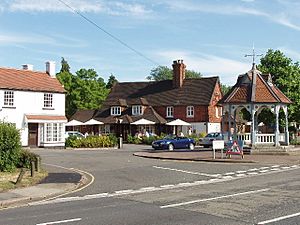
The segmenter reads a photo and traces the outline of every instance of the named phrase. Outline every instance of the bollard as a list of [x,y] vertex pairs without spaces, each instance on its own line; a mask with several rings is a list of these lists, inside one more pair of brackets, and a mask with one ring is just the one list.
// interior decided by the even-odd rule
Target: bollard
[[123,139],[124,138],[120,137],[118,139],[118,147],[120,150],[123,146]]
[[31,177],[34,177],[35,173],[35,161],[31,161]]
[[40,172],[41,158],[40,157],[36,157],[35,170],[38,172]]

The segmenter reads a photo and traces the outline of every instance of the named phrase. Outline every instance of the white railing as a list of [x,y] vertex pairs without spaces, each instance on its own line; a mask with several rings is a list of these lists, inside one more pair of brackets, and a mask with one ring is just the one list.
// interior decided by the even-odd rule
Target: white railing
[[257,134],[255,135],[256,137],[256,143],[259,144],[274,144],[275,142],[275,134]]
[[237,139],[240,140],[244,141],[245,144],[250,144],[251,142],[251,133],[238,133],[237,135]]

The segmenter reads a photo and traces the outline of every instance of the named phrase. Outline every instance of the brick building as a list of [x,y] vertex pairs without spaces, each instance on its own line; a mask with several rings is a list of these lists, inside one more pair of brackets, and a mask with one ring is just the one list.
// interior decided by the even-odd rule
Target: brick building
[[[115,84],[103,105],[101,109],[86,113],[79,111],[74,114],[69,120],[75,119],[84,122],[92,118],[105,123],[99,126],[99,132],[104,133],[114,133],[118,135],[122,134],[126,138],[128,134],[134,135],[136,132],[146,130],[150,133],[160,134],[161,132],[168,133],[172,131],[172,127],[167,126],[166,123],[176,119],[180,119],[191,124],[190,127],[182,127],[183,133],[187,134],[189,129],[198,134],[202,132],[206,133],[211,132],[220,131],[221,125],[222,108],[218,105],[218,101],[222,98],[220,83],[218,77],[195,78],[191,79],[185,78],[185,65],[182,60],[177,60],[173,62],[173,80],[169,80],[145,82],[123,82]],[[147,124],[139,124],[140,119],[145,119],[150,122]],[[140,125],[131,124],[136,123]]]

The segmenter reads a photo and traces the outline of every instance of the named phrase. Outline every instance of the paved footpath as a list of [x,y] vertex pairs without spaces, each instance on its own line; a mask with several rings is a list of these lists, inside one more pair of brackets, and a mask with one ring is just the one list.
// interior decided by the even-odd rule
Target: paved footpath
[[59,167],[48,165],[43,165],[48,172],[48,176],[40,183],[34,186],[14,189],[4,192],[0,193],[0,208],[11,207],[17,205],[22,205],[34,201],[42,200],[47,199],[65,194],[77,189],[81,187],[89,181],[85,174],[77,171],[73,171],[66,168]]

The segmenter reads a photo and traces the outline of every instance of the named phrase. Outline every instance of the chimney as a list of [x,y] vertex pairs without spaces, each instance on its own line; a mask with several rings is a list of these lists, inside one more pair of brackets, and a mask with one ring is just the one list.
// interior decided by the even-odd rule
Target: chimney
[[177,88],[182,87],[184,79],[185,79],[185,69],[186,67],[182,60],[175,60],[172,65],[173,69],[173,88]]
[[22,67],[23,70],[26,70],[33,71],[33,65],[29,64],[23,64]]
[[53,61],[47,61],[46,64],[46,72],[49,76],[50,74],[50,77],[55,77],[56,74],[55,69],[55,62]]

